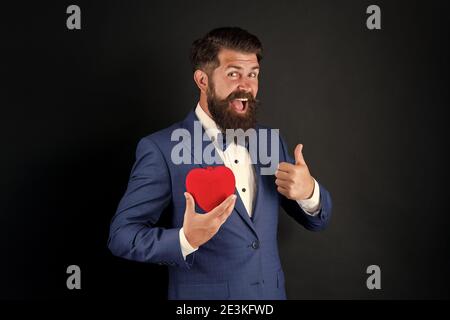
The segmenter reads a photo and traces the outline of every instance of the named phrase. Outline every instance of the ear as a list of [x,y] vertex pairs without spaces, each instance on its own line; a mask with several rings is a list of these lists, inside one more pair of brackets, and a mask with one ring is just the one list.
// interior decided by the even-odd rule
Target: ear
[[208,86],[208,76],[204,71],[197,69],[194,73],[194,80],[201,92],[206,93]]

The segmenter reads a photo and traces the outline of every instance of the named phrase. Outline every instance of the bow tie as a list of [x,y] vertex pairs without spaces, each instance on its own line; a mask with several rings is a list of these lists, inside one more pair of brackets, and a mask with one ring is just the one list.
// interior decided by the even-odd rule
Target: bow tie
[[[236,136],[232,136],[228,138],[229,141],[227,141],[227,138],[226,134],[220,133],[218,133],[216,138],[218,147],[222,149],[223,152],[225,152],[229,145],[230,145],[233,143],[237,144],[238,143],[240,139],[239,140]],[[245,143],[244,145],[248,150],[249,140],[247,136],[246,136],[243,138],[245,139]]]

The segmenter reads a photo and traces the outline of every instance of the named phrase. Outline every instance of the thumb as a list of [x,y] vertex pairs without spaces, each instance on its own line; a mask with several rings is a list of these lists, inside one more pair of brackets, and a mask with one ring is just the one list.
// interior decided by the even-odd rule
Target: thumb
[[191,214],[195,212],[195,201],[191,194],[187,192],[185,192],[184,195],[186,199],[186,207],[185,214]]
[[306,163],[303,156],[302,152],[303,148],[303,144],[298,144],[295,149],[294,152],[295,160],[295,164],[298,165],[306,165]]

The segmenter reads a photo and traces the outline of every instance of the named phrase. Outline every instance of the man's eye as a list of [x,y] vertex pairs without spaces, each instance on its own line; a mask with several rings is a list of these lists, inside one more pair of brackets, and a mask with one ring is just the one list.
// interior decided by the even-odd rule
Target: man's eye
[[250,73],[249,76],[255,78],[258,76],[256,73]]
[[228,76],[235,77],[237,76],[237,72],[230,72],[228,75]]

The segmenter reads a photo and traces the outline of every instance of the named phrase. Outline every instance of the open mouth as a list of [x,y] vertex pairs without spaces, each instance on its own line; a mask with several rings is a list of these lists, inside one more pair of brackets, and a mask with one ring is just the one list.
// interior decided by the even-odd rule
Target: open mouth
[[232,100],[230,103],[231,105],[237,113],[245,113],[247,108],[248,102],[248,98],[239,98]]

